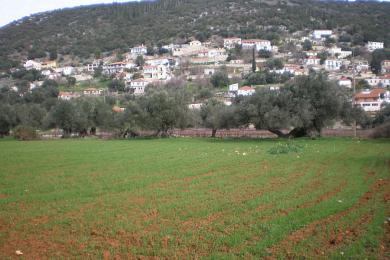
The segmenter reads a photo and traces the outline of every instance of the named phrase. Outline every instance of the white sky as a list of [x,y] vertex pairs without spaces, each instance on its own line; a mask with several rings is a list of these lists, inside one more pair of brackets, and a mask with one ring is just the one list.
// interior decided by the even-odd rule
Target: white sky
[[97,4],[101,3],[124,2],[135,1],[133,0],[0,0],[0,27],[26,16],[36,13],[46,11],[58,9],[66,7],[73,7],[83,5]]

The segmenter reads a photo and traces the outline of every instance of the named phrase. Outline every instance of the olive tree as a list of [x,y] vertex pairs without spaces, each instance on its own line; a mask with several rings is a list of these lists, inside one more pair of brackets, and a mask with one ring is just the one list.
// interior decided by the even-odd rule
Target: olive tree
[[212,132],[212,137],[215,137],[218,129],[228,129],[235,126],[236,124],[235,114],[233,108],[228,106],[221,102],[215,99],[210,99],[201,107],[200,114],[202,121],[203,126],[207,128],[211,128]]

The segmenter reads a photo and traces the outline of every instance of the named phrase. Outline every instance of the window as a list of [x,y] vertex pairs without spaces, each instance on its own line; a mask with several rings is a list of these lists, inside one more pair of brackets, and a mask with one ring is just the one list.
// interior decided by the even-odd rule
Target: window
[[367,104],[363,104],[362,103],[363,107],[367,107],[371,105],[369,104],[365,103]]

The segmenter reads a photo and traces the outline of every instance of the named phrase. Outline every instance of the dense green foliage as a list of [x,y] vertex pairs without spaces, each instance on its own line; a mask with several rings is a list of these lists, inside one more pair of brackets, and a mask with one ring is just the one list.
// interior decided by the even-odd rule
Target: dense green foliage
[[[10,89],[2,88],[0,94],[0,136],[8,135],[13,128],[20,126],[43,130],[50,129],[62,129],[64,138],[75,134],[82,136],[96,133],[96,129],[114,131],[123,137],[137,135],[138,130],[146,130],[153,131],[158,136],[169,136],[171,130],[175,128],[183,128],[201,125],[212,130],[212,136],[215,136],[217,130],[245,126],[252,124],[258,129],[263,129],[271,131],[281,137],[299,137],[311,135],[320,135],[323,128],[333,124],[336,120],[343,121],[348,124],[355,120],[362,126],[370,126],[370,121],[360,107],[353,108],[350,102],[351,94],[349,90],[340,87],[329,81],[324,74],[317,74],[313,73],[308,76],[300,76],[288,81],[278,90],[271,89],[266,87],[259,87],[253,96],[238,96],[230,107],[209,95],[207,87],[202,91],[193,93],[178,82],[170,82],[163,86],[149,86],[143,96],[137,97],[130,94],[119,96],[91,97],[80,97],[68,101],[58,100],[58,89],[55,82],[48,80],[44,82],[42,86],[22,95]],[[195,98],[201,99],[203,104],[200,110],[188,111],[188,104]],[[247,79],[248,82],[269,75],[274,75],[267,72],[257,72]],[[117,79],[110,82],[112,91],[118,91]],[[383,123],[381,112],[377,118],[378,124]],[[282,133],[281,129],[292,129],[289,134]],[[114,105],[121,105],[124,110],[120,108]]]
[[[359,114],[353,110],[361,110],[358,108],[352,108],[350,101],[350,95],[346,90],[327,80],[324,74],[312,74],[308,76],[300,76],[288,82],[279,91],[263,88],[257,91],[253,96],[239,101],[239,111],[241,123],[253,123],[257,129],[266,129],[280,136],[291,137],[295,137],[320,134],[322,129],[337,119],[342,120],[346,119],[350,121],[350,117]],[[280,129],[293,129],[287,134],[281,132]]]
[[212,129],[212,137],[215,137],[218,129],[229,129],[233,127],[237,126],[235,118],[234,107],[230,107],[219,101],[214,99],[210,99],[201,107],[200,114],[202,121],[204,127]]
[[324,28],[341,29],[345,30],[348,35],[352,35],[353,42],[359,44],[369,40],[384,41],[388,45],[390,41],[388,30],[390,23],[388,16],[390,12],[390,3],[359,2],[355,3],[335,2],[324,2],[305,0],[276,1],[236,0],[162,0],[154,2],[132,3],[105,5],[99,5],[62,10],[35,15],[4,27],[0,31],[0,69],[11,66],[13,62],[10,54],[20,53],[29,58],[48,57],[55,58],[55,52],[62,54],[71,54],[81,57],[99,56],[103,52],[118,49],[125,50],[129,47],[142,43],[149,46],[168,43],[172,41],[187,41],[192,35],[204,40],[209,35],[232,36],[240,36],[244,38],[264,38],[277,42],[282,31],[279,26],[285,27],[291,32],[299,30]]

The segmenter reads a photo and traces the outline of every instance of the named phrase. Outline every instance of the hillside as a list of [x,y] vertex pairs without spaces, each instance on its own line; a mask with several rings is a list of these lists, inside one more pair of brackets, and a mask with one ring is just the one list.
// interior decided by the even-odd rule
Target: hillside
[[180,39],[185,41],[192,36],[204,39],[212,35],[229,36],[240,36],[244,38],[258,37],[277,41],[281,24],[291,32],[298,30],[320,28],[342,29],[352,35],[360,34],[365,41],[372,40],[385,41],[386,45],[390,45],[390,20],[387,16],[390,12],[390,3],[358,2],[360,3],[326,2],[303,0],[276,1],[244,0],[163,0],[155,2],[132,3],[105,5],[98,5],[60,10],[35,15],[10,24],[0,29],[0,69],[7,68],[22,57],[39,58],[51,53],[70,54],[83,58],[89,57],[93,54],[116,49],[125,49],[138,43],[153,44],[163,44]]

